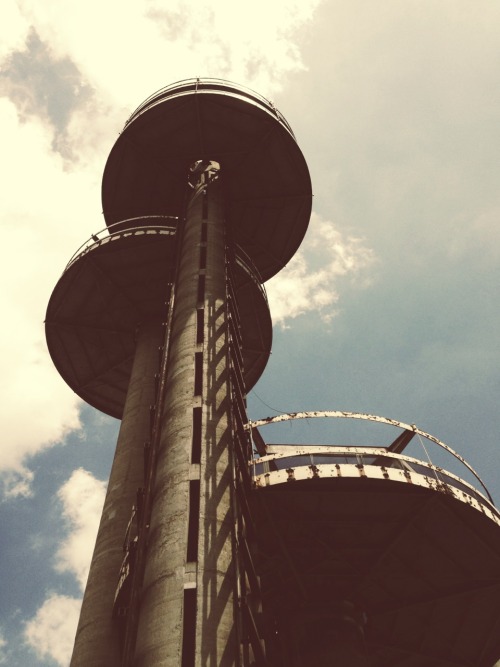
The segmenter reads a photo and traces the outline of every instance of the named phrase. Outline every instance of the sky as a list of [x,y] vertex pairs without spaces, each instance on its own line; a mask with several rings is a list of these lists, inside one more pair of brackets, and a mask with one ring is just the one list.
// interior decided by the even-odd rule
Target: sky
[[[274,102],[290,123],[311,171],[314,199],[310,228],[295,258],[267,287],[274,324],[273,352],[262,378],[248,397],[251,418],[302,410],[343,410],[372,413],[417,425],[460,452],[479,472],[494,498],[500,502],[500,446],[498,439],[500,380],[500,314],[497,302],[500,279],[500,39],[500,6],[496,0],[280,0],[240,3],[234,0],[109,0],[105,3],[94,0],[2,0],[0,7],[0,199],[2,299],[0,413],[3,440],[0,450],[0,663],[14,667],[67,666],[119,423],[82,403],[56,373],[46,349],[43,321],[49,296],[70,257],[91,234],[103,228],[99,187],[106,158],[127,117],[149,94],[174,81],[199,76],[226,78],[250,87]],[[274,442],[389,444],[396,433],[318,420],[261,433]]]

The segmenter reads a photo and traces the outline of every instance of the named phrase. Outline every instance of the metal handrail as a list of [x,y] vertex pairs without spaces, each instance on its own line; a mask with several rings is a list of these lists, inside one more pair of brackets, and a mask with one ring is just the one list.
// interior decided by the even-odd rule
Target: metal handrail
[[250,88],[226,80],[215,78],[192,78],[178,81],[168,85],[158,90],[143,101],[132,113],[126,122],[125,128],[140,115],[150,107],[163,100],[185,94],[191,92],[200,93],[206,92],[227,93],[245,98],[265,109],[269,113],[275,116],[291,135],[295,139],[292,129],[284,117],[274,105],[272,102]]
[[[391,452],[384,452],[382,456],[377,448],[375,453],[369,453],[369,447],[335,447],[336,451],[330,451],[334,448],[325,446],[326,451],[322,452],[320,446],[310,448],[315,451],[305,452],[303,447],[298,453],[293,446],[289,446],[290,451],[287,453],[281,452],[254,459],[248,463],[252,471],[252,477],[254,481],[263,475],[290,469],[313,467],[319,473],[322,466],[334,464],[338,466],[349,465],[368,467],[372,466],[377,468],[402,470],[405,475],[412,474],[426,476],[420,468],[425,468],[438,485],[443,484],[466,493],[472,498],[488,506],[493,513],[500,519],[500,513],[491,500],[483,494],[471,484],[457,475],[440,467],[413,457]],[[384,464],[375,462],[383,457],[385,459],[390,459],[401,462],[401,466],[395,466],[386,461]],[[314,459],[321,456],[322,459],[331,459],[331,463],[324,461],[319,462]],[[287,459],[296,459],[287,467]],[[275,469],[271,469],[270,463],[275,461]],[[296,463],[298,458],[303,458],[304,462]],[[342,460],[348,457],[357,461]],[[262,471],[257,470],[260,466],[264,467]],[[283,463],[276,464],[277,460]]]
[[123,226],[141,220],[172,220],[179,221],[180,218],[172,216],[156,215],[149,215],[125,219],[112,224],[92,234],[90,238],[83,243],[71,257],[66,266],[65,271],[80,257],[109,238],[117,237],[126,233],[130,234],[140,232],[144,233],[148,231],[167,232],[174,236],[176,232],[176,226],[168,225],[138,225],[127,227]]
[[287,413],[249,422],[245,427],[250,431],[254,428],[277,423],[298,419],[323,418],[341,418],[371,421],[395,426],[414,433],[434,443],[446,451],[463,464],[478,481],[486,493],[488,499],[494,505],[493,500],[486,486],[478,474],[467,461],[450,447],[435,437],[417,428],[416,425],[411,425],[391,419],[370,414],[349,412],[345,411],[315,411],[311,412],[307,412]]
[[[280,453],[257,458],[249,462],[249,466],[252,470],[252,478],[254,482],[263,475],[285,471],[296,470],[302,468],[313,468],[319,474],[322,467],[335,464],[338,468],[347,465],[353,465],[358,468],[371,467],[383,469],[385,475],[388,469],[403,471],[404,476],[415,475],[433,479],[438,486],[451,487],[462,493],[466,493],[472,498],[488,507],[500,520],[500,512],[490,500],[474,486],[454,473],[416,458],[390,452],[384,453],[384,458],[400,462],[400,466],[392,465],[387,460],[383,465],[374,461],[382,456],[366,453],[354,452],[354,446],[343,451],[332,452],[296,453],[293,446],[289,446],[291,452],[287,454]],[[348,457],[356,461],[340,460]],[[289,459],[294,459],[293,463],[287,464]],[[322,457],[323,461],[314,460],[318,457]],[[275,462],[275,467],[271,468],[271,462]],[[304,459],[304,461],[297,463],[297,459]],[[323,459],[331,459],[331,464]],[[260,466],[264,470],[259,470]]]
[[235,244],[234,254],[236,263],[246,272],[252,281],[258,288],[261,292],[265,300],[266,304],[268,304],[267,294],[261,277],[259,272],[250,258],[245,251],[243,251],[241,247]]
[[[303,447],[299,451],[292,445],[287,447],[290,451],[286,453],[282,451],[253,459],[249,464],[255,470],[255,466],[277,460],[286,460],[292,458],[304,458],[304,464],[290,466],[295,468],[308,466],[313,461],[311,457],[331,458],[333,463],[339,459],[348,457],[355,458],[360,465],[390,468],[388,464],[376,463],[365,459],[391,459],[404,462],[409,464],[409,469],[403,466],[402,469],[419,474],[423,474],[417,470],[411,468],[411,464],[423,467],[437,474],[437,481],[447,483],[441,477],[447,478],[454,487],[460,489],[460,486],[453,485],[453,480],[471,490],[473,497],[479,495],[482,501],[486,502],[494,509],[496,514],[500,515],[498,511],[482,493],[471,484],[457,475],[441,467],[413,457],[392,452],[381,452],[380,448],[376,448],[362,447],[354,447],[350,446],[342,447],[310,447],[311,451],[304,451]],[[321,464],[314,461],[314,465],[329,465],[323,461]],[[339,464],[349,464],[346,460]],[[254,476],[261,474],[254,472]]]

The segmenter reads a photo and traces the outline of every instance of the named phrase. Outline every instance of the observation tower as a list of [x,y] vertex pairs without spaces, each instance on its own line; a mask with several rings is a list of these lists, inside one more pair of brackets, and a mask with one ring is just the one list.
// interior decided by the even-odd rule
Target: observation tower
[[[263,283],[284,267],[298,249],[309,223],[312,194],[307,166],[288,123],[269,101],[237,85],[212,78],[179,82],[152,95],[133,113],[110,153],[103,176],[102,197],[106,229],[96,234],[73,255],[51,295],[46,318],[47,343],[56,368],[74,391],[89,404],[122,421],[75,641],[71,667],[491,667],[500,654],[500,516],[487,491],[430,461],[407,455],[407,447],[418,438],[449,452],[481,483],[468,464],[445,444],[413,426],[369,415],[342,412],[289,414],[253,422],[247,418],[245,396],[263,372],[271,350],[272,324]],[[321,417],[387,424],[399,432],[384,445],[266,445],[260,431],[270,424]]]
[[272,103],[245,88],[219,80],[197,78],[172,85],[151,96],[132,114],[110,153],[103,176],[102,199],[107,230],[94,236],[71,258],[50,299],[46,319],[47,344],[56,368],[76,393],[89,404],[122,421],[70,665],[92,667],[175,665],[230,666],[253,660],[247,639],[249,625],[255,626],[254,614],[240,585],[246,578],[241,539],[245,500],[237,480],[247,474],[251,451],[237,435],[246,424],[245,395],[262,374],[271,350],[272,326],[263,283],[286,265],[300,245],[309,221],[312,197],[309,171],[289,125]]

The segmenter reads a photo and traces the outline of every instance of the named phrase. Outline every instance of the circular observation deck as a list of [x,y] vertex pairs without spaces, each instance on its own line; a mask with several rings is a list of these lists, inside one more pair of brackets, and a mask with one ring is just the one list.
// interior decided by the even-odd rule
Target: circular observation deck
[[[166,319],[168,291],[175,265],[176,228],[169,218],[153,217],[124,221],[93,236],[71,259],[52,293],[46,313],[46,337],[49,351],[56,368],[67,383],[82,399],[94,407],[116,418],[121,418],[134,357],[136,329],[141,322],[162,322]],[[237,253],[233,275],[235,293],[242,329],[244,376],[248,390],[256,383],[267,364],[272,342],[272,323],[264,289],[259,278],[249,264]]]
[[168,86],[151,96],[133,113],[111,151],[104,172],[102,186],[103,214],[108,225],[128,218],[155,215],[184,216],[188,167],[196,160],[205,159],[219,161],[226,194],[226,220],[231,237],[253,262],[263,280],[269,279],[285,266],[299,247],[308,226],[312,202],[311,181],[306,163],[288,123],[271,103],[252,91],[238,85],[215,79],[191,79]]
[[[414,435],[440,445],[444,444],[413,426],[365,415],[329,413],[333,416],[391,423],[404,429],[390,447],[318,446],[267,446],[267,453],[252,462],[254,490],[250,495],[258,548],[257,567],[260,575],[265,623],[278,631],[267,638],[267,658],[277,666],[306,664],[295,657],[324,642],[332,616],[328,611],[346,600],[366,615],[365,642],[370,667],[491,667],[500,656],[500,513],[486,496],[464,480],[438,466],[400,453]],[[305,413],[301,416],[326,416]]]

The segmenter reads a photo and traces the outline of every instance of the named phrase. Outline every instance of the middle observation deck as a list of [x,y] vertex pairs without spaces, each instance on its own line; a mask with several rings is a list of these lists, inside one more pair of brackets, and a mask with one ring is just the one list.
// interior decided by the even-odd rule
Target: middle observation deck
[[[166,304],[174,278],[177,221],[159,216],[122,221],[93,235],[71,258],[51,297],[46,314],[46,333],[48,348],[56,368],[67,383],[81,398],[96,408],[116,418],[121,418],[134,359],[136,327],[143,322],[162,322],[166,316]],[[266,294],[260,277],[245,254],[237,246],[234,250],[233,287],[240,320],[245,384],[249,390],[258,380],[268,361],[272,342],[272,324]]]

